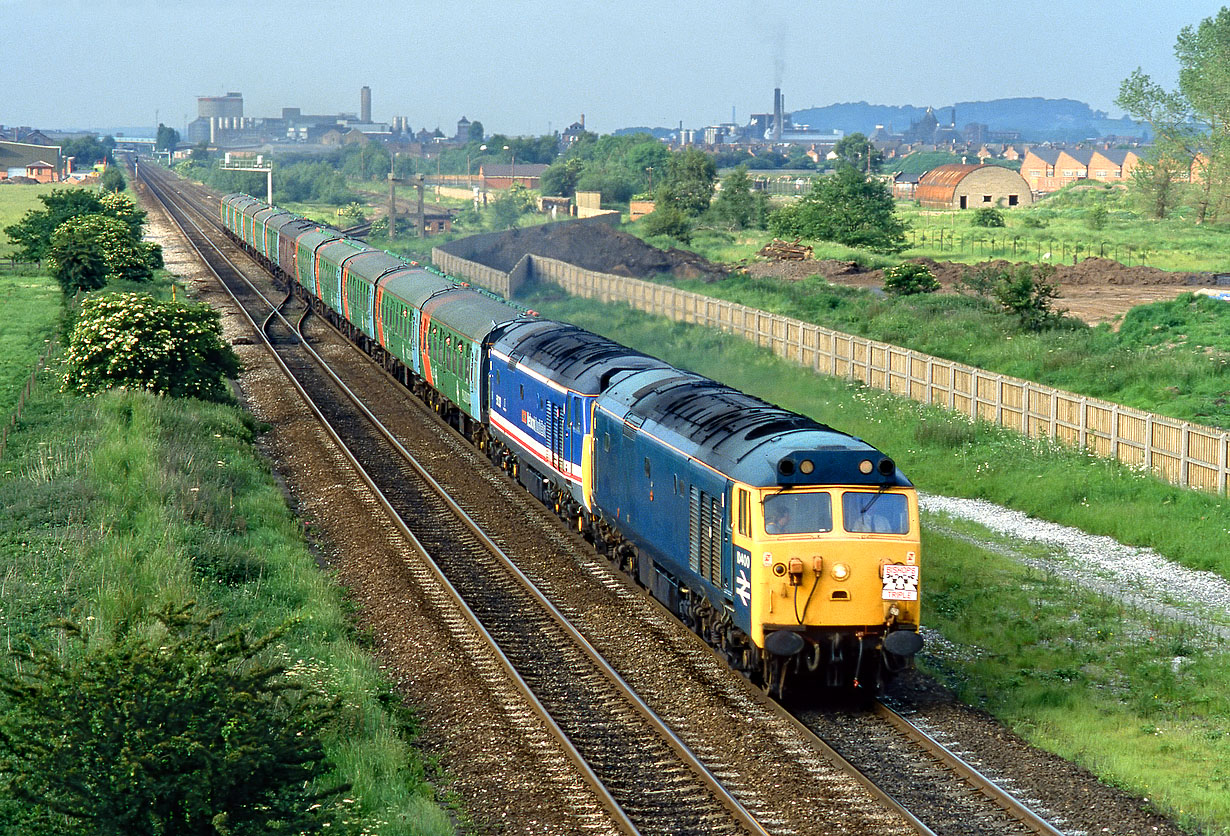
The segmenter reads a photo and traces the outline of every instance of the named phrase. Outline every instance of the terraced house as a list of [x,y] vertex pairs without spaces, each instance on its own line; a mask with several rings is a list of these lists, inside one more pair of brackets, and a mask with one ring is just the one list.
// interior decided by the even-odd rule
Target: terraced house
[[1108,150],[1073,149],[1054,147],[1033,147],[1026,152],[1021,165],[1021,173],[1035,193],[1053,192],[1080,179],[1091,179],[1107,182],[1119,182],[1129,179],[1140,158],[1136,152],[1130,149]]

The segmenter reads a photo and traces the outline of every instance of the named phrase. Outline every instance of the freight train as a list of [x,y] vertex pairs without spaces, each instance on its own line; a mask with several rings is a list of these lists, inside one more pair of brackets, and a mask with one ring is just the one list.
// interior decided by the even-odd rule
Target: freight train
[[772,693],[826,686],[872,691],[910,663],[923,642],[919,634],[920,527],[916,491],[892,460],[864,441],[574,326],[545,319],[479,289],[246,195],[232,194],[220,199],[221,220],[227,232],[503,468],[725,656],[731,665]]

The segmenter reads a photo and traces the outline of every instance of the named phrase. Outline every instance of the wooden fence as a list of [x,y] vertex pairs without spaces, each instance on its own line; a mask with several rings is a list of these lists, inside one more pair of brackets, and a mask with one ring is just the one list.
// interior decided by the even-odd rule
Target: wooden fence
[[[576,296],[626,304],[644,312],[716,328],[743,337],[788,360],[821,373],[861,381],[867,385],[987,421],[1033,436],[1050,438],[1155,473],[1176,485],[1226,493],[1230,439],[1226,431],[1186,422],[1006,376],[741,305],[650,282],[586,270],[564,262],[530,255],[517,269],[528,272],[528,278],[552,281]],[[465,277],[508,296],[509,275],[434,249],[436,264],[452,275]]]

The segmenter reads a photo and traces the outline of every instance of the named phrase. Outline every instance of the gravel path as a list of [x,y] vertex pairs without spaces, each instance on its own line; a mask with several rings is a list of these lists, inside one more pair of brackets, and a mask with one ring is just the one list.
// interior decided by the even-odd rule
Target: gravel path
[[[944,531],[944,517],[978,523],[1003,539],[981,545],[1012,555],[1028,565],[1165,618],[1194,624],[1221,638],[1230,640],[1230,625],[1225,616],[1230,610],[1230,581],[1212,572],[1188,569],[1150,549],[1124,545],[1108,537],[1088,534],[1078,529],[1034,518],[986,501],[920,494],[920,507],[933,518],[926,523]],[[1043,556],[1021,554],[1012,547],[1013,541],[1039,543],[1047,549]],[[948,530],[949,535],[966,536]]]

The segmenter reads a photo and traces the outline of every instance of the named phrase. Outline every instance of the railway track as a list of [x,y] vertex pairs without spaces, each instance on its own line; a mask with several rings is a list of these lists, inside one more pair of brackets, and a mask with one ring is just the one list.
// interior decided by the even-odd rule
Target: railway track
[[[249,317],[263,320],[276,352],[301,380],[321,413],[329,415],[338,437],[366,466],[371,486],[385,491],[387,507],[404,522],[407,536],[438,562],[441,585],[452,588],[473,614],[471,624],[499,646],[505,672],[519,670],[526,699],[558,733],[561,747],[572,749],[574,766],[593,786],[616,830],[650,833],[761,833],[852,832],[848,798],[832,814],[833,827],[807,828],[798,807],[823,817],[825,809],[806,796],[785,807],[761,788],[765,774],[749,775],[724,759],[720,747],[699,737],[694,722],[657,702],[663,718],[606,664],[597,651],[535,587],[542,579],[530,580],[482,531],[482,524],[446,496],[448,492],[417,467],[393,433],[374,429],[380,422],[362,406],[366,395],[349,393],[339,379],[327,377],[309,351],[301,318],[297,327],[275,311],[279,306],[303,307],[289,296],[279,302],[234,277],[245,272],[211,241],[212,216],[179,204],[164,185],[150,184],[163,198],[188,216],[181,226],[198,251],[235,285],[241,304],[263,313]],[[865,815],[858,832],[977,833],[1059,833],[1033,816],[1003,809],[1012,806],[982,785],[975,789],[969,770],[937,769],[934,754],[919,758],[917,736],[912,755],[902,756],[902,744],[884,745],[882,733],[865,730],[863,736],[880,744],[879,754],[865,747],[859,767],[888,791],[873,790],[870,798],[898,815]],[[776,767],[802,769],[804,777],[832,781],[832,771],[856,772],[773,704],[741,705],[749,723],[764,723],[778,751],[788,728],[801,768],[782,756]],[[876,761],[916,764],[909,780],[946,787],[901,799],[901,770],[885,774]],[[841,749],[848,740],[805,713],[799,719]],[[500,487],[511,499],[518,494],[505,479]],[[974,798],[984,798],[985,809],[973,803]],[[939,780],[941,771],[958,777]],[[485,461],[471,451],[478,467]]]
[[[502,658],[505,669],[558,738],[624,833],[767,833],[758,823],[533,585],[417,461],[363,406],[304,339],[301,317],[295,328],[268,297],[246,281],[233,263],[168,193],[152,186],[189,237],[255,326],[257,321],[285,371],[329,427],[367,483],[390,511],[422,557],[430,560],[475,625],[487,635]],[[400,455],[389,455],[390,444]]]

